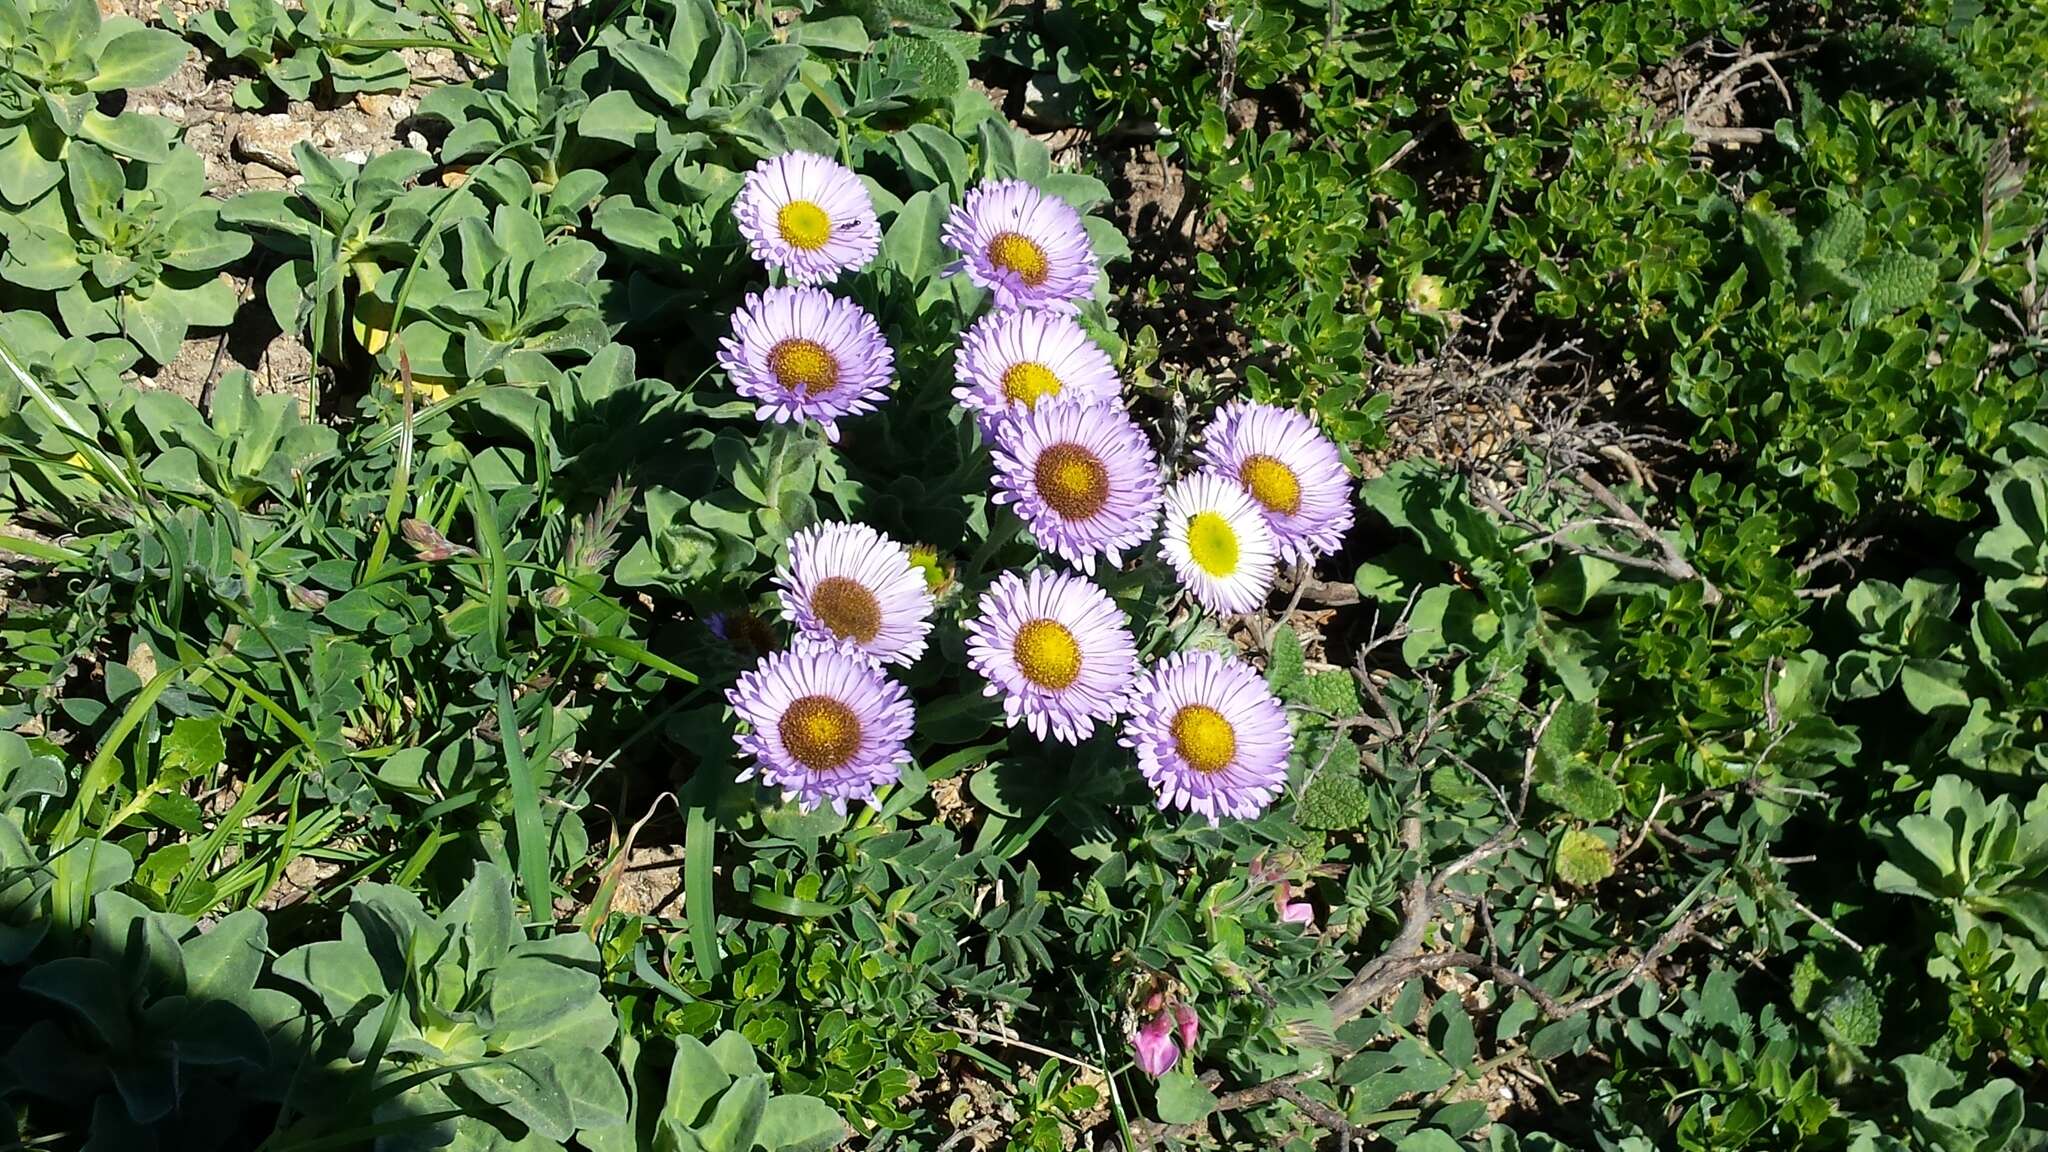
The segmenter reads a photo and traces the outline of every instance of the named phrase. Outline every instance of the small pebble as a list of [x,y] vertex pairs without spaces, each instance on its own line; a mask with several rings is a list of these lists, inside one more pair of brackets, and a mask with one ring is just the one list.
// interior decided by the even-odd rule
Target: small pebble
[[409,148],[424,153],[430,153],[429,143],[422,133],[418,131],[410,131],[406,137],[406,143]]
[[369,158],[368,153],[362,150],[352,150],[341,154],[341,159],[351,164],[362,165],[366,163]]
[[167,102],[161,106],[160,112],[164,117],[174,120],[183,120],[184,110],[179,104]]

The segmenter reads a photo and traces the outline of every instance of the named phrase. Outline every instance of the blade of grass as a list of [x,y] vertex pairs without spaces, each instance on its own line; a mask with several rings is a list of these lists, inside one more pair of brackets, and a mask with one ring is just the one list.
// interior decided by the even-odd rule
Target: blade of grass
[[642,645],[619,637],[601,636],[583,636],[580,642],[605,654],[624,657],[651,669],[690,684],[697,684],[697,677],[685,669],[653,653]]
[[507,657],[510,626],[506,604],[509,593],[509,578],[495,503],[472,472],[467,495],[476,529],[478,549],[488,566],[486,586],[484,590],[486,611],[494,655],[501,659]]
[[74,801],[58,824],[52,842],[59,847],[67,844],[78,835],[84,824],[87,807],[112,786],[119,772],[119,751],[133,732],[152,710],[157,700],[184,670],[183,665],[175,665],[159,672],[134,695],[107,735],[83,775]]
[[700,977],[708,982],[715,981],[721,970],[715,921],[714,872],[716,832],[707,809],[700,804],[689,808],[685,839],[685,912],[688,920],[694,962]]
[[513,796],[515,829],[517,840],[517,867],[533,921],[544,923],[552,920],[552,904],[547,857],[547,842],[543,828],[536,781],[524,753],[508,681],[500,680],[496,707],[500,738]]

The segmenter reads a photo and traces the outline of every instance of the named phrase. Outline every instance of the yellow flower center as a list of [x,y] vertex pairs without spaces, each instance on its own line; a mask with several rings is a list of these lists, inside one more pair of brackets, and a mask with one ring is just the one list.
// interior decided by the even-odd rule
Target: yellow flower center
[[1028,237],[1016,232],[1002,232],[992,239],[986,248],[986,257],[996,268],[1015,274],[1025,285],[1035,288],[1044,283],[1049,275],[1050,267],[1046,252],[1038,243]]
[[778,342],[770,351],[767,358],[770,369],[784,390],[794,393],[816,394],[831,390],[839,381],[839,364],[827,348],[815,341],[803,338],[789,338]]
[[1019,629],[1013,643],[1013,655],[1021,672],[1036,686],[1055,691],[1065,689],[1077,679],[1081,671],[1082,657],[1081,651],[1070,630],[1055,620],[1041,618],[1029,621]]
[[1068,520],[1084,520],[1095,515],[1107,502],[1109,494],[1107,469],[1103,462],[1087,449],[1073,443],[1058,443],[1040,452],[1034,468],[1034,482],[1039,494],[1059,515]]
[[1187,533],[1189,552],[1195,563],[1211,576],[1226,577],[1235,573],[1238,568],[1240,549],[1237,533],[1225,517],[1215,511],[1203,511],[1190,518]]
[[861,729],[858,717],[848,705],[829,696],[813,695],[797,699],[786,708],[779,722],[779,734],[785,751],[807,768],[821,772],[838,768],[852,758],[860,747]]
[[820,581],[811,594],[810,608],[837,637],[853,639],[862,644],[871,643],[878,633],[882,620],[879,602],[873,593],[857,581],[845,577],[833,576]]
[[1236,737],[1232,725],[1220,712],[1204,705],[1187,705],[1179,709],[1172,720],[1170,728],[1178,754],[1191,767],[1205,774],[1217,772],[1228,766],[1236,753]]
[[1251,496],[1269,511],[1289,516],[1297,515],[1301,506],[1301,488],[1297,476],[1289,467],[1273,457],[1264,455],[1251,455],[1240,466],[1239,479]]
[[830,239],[832,228],[831,217],[818,205],[808,200],[795,200],[782,207],[777,214],[777,228],[782,241],[807,252],[813,252],[822,249]]
[[1038,401],[1060,394],[1063,385],[1059,377],[1043,364],[1026,361],[1014,365],[1005,372],[1002,381],[1004,395],[1011,403],[1020,403],[1028,410],[1033,409]]

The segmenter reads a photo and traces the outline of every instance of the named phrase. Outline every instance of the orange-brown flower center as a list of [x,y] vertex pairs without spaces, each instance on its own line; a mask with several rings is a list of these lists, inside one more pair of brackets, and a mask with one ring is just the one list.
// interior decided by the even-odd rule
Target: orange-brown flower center
[[813,771],[828,771],[845,765],[859,749],[862,735],[859,719],[851,707],[837,699],[822,694],[799,698],[786,708],[779,722],[779,733],[783,746],[792,757]]
[[1049,446],[1039,454],[1034,469],[1034,481],[1039,494],[1059,515],[1068,520],[1085,520],[1099,512],[1107,502],[1110,494],[1106,466],[1095,454],[1080,445],[1064,442]]
[[837,637],[853,639],[863,644],[871,643],[878,634],[882,621],[881,607],[875,595],[858,581],[845,577],[832,576],[818,582],[811,595],[810,608]]

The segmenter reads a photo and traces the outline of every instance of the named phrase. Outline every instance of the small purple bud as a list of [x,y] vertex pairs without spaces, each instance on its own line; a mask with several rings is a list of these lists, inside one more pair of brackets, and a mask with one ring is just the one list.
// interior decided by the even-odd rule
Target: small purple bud
[[1172,1023],[1170,1016],[1163,1012],[1148,1020],[1139,1030],[1134,1041],[1136,1064],[1145,1074],[1155,1077],[1162,1075],[1175,1065],[1179,1057],[1179,1050],[1170,1034]]
[[1178,1035],[1180,1046],[1192,1054],[1194,1050],[1198,1033],[1198,1016],[1191,1006],[1185,1003],[1178,1002],[1173,1005],[1172,1011],[1178,1026]]

